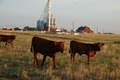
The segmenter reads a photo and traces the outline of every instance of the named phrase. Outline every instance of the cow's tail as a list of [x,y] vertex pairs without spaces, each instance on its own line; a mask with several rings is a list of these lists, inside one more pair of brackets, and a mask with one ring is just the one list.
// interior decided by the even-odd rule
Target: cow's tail
[[69,49],[69,54],[71,54],[71,49]]
[[33,52],[34,52],[32,43],[31,46],[30,51]]

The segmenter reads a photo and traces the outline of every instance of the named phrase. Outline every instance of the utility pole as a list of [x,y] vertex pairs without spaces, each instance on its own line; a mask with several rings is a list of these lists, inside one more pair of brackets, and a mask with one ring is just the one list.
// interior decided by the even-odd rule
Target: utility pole
[[75,32],[74,20],[73,23],[73,32]]

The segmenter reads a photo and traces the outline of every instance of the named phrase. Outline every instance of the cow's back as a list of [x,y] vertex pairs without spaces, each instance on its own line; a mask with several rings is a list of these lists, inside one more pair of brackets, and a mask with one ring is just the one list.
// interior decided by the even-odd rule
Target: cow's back
[[4,42],[7,40],[6,35],[0,35],[0,43],[1,41]]
[[41,53],[42,54],[50,53],[54,48],[54,41],[52,41],[45,39],[37,37],[33,37],[32,40],[32,46],[34,51],[37,52]]
[[76,41],[73,41],[73,39],[70,43],[70,51],[72,51],[74,53],[79,52],[81,50],[81,46],[82,44]]
[[70,43],[70,48],[77,49],[84,49],[82,50],[86,49],[87,44],[81,43],[82,42],[73,41],[73,39]]
[[94,45],[92,44],[90,44],[79,42],[72,40],[70,43],[70,49],[74,52],[81,53],[85,53],[85,54],[91,50],[94,50]]
[[16,35],[0,35],[0,41],[1,41],[5,42],[9,40],[13,41],[16,37]]

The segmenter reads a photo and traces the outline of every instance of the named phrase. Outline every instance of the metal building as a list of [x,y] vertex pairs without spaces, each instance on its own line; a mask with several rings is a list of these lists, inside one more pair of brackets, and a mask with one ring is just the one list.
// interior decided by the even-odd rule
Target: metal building
[[48,0],[44,10],[43,11],[43,12],[40,18],[37,22],[37,29],[41,31],[42,30],[50,32],[56,29],[56,21],[55,16],[54,18],[51,12],[51,0]]

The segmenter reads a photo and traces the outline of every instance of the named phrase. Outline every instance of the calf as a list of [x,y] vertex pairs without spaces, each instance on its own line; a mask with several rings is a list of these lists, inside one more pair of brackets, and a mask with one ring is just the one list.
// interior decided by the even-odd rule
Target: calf
[[36,62],[38,66],[39,64],[37,58],[37,53],[39,53],[43,55],[43,60],[41,64],[42,67],[45,61],[47,56],[50,56],[48,57],[53,58],[53,66],[54,64],[53,68],[55,68],[56,67],[55,62],[55,56],[57,52],[59,52],[63,53],[64,49],[64,42],[57,42],[49,40],[42,38],[37,37],[33,37],[32,40],[31,48],[31,52],[34,52],[34,62],[33,60],[34,65]]
[[71,55],[71,61],[74,62],[74,57],[77,52],[79,55],[86,54],[88,57],[88,64],[90,64],[90,57],[93,57],[96,53],[96,51],[100,51],[102,46],[104,45],[104,43],[100,43],[100,42],[92,44],[84,43],[79,42],[72,40],[70,43],[70,48],[69,52]]
[[13,48],[13,44],[12,43],[14,39],[15,41],[16,35],[4,35],[0,34],[0,42],[7,42],[5,44],[5,48],[9,42],[9,45],[10,43]]

